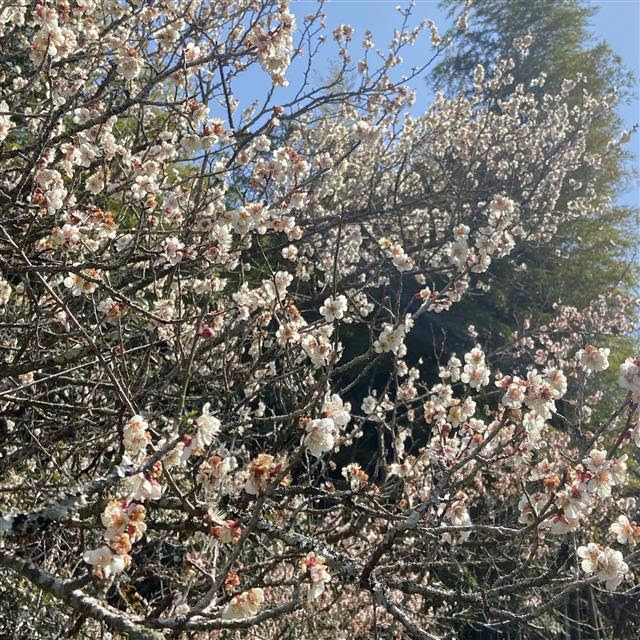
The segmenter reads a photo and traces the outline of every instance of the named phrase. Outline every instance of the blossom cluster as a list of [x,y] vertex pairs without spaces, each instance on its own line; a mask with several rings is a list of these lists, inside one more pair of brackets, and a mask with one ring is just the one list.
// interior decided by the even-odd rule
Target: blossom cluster
[[[0,471],[3,475],[0,562],[47,610],[28,624],[54,619],[64,629],[69,607],[90,636],[104,625],[131,637],[191,633],[305,637],[336,640],[336,618],[353,637],[390,632],[417,639],[438,636],[442,620],[466,619],[470,625],[525,624],[551,611],[567,594],[578,597],[585,579],[619,592],[633,588],[640,530],[630,477],[636,468],[630,450],[640,445],[640,357],[629,357],[621,364],[618,389],[606,384],[619,362],[615,337],[633,331],[634,300],[612,296],[580,309],[557,304],[544,321],[527,314],[500,345],[479,319],[463,336],[448,311],[487,292],[499,267],[517,279],[521,249],[547,243],[561,223],[595,215],[603,205],[592,183],[569,190],[583,171],[601,171],[602,157],[586,150],[591,134],[616,98],[589,95],[586,78],[572,80],[583,96],[575,105],[566,92],[544,93],[543,78],[521,86],[513,58],[475,69],[473,91],[450,98],[438,91],[430,107],[419,114],[410,78],[400,72],[405,50],[432,45],[438,55],[473,16],[469,2],[445,36],[429,20],[409,27],[412,7],[399,7],[403,20],[385,52],[369,33],[343,23],[328,33],[322,3],[307,17],[286,0],[143,2],[44,1],[0,8],[0,333],[3,353],[0,393]],[[146,587],[148,608],[135,616],[118,594],[126,581]],[[339,61],[334,78],[324,82],[310,74],[316,56],[331,48]],[[239,82],[253,82],[255,73],[269,88],[249,105],[240,100]],[[558,559],[563,540],[570,539],[581,565]],[[293,65],[307,66],[299,87],[286,89]],[[514,45],[523,57],[531,43],[527,37]],[[604,397],[617,407],[603,420]]]

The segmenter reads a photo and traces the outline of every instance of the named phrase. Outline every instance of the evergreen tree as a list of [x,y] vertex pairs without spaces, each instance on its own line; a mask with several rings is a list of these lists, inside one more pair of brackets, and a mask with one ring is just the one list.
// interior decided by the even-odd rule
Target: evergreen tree
[[[525,270],[514,279],[511,267],[497,262],[490,268],[493,278],[491,294],[464,300],[454,311],[461,332],[470,323],[490,331],[494,345],[498,348],[509,335],[509,326],[527,310],[544,319],[556,301],[581,308],[600,295],[637,295],[639,270],[634,254],[638,241],[639,218],[637,209],[619,205],[611,206],[630,179],[629,155],[609,153],[607,163],[575,177],[577,185],[593,184],[603,206],[597,216],[562,223],[555,239],[543,247],[529,246],[518,251]],[[590,30],[589,21],[597,9],[574,0],[483,0],[474,5],[469,27],[465,33],[456,37],[454,45],[434,70],[432,77],[435,87],[448,93],[469,92],[473,82],[474,69],[481,64],[489,74],[499,59],[513,58],[516,63],[512,71],[514,88],[521,84],[526,90],[536,92],[559,91],[565,81],[585,76],[590,94],[603,95],[616,90],[619,101],[632,98],[633,77],[607,43],[596,41]],[[600,152],[623,132],[619,116],[610,115],[599,122],[587,142],[590,151]],[[514,43],[529,34],[534,40],[529,55],[522,60]],[[570,107],[585,99],[579,82],[566,98]],[[629,348],[628,339],[616,338],[611,343],[614,361],[619,350]],[[443,0],[441,4],[453,15],[464,5],[460,0]],[[543,87],[532,86],[532,81],[542,75],[546,78]],[[563,194],[565,201],[575,196],[575,189],[565,188]]]

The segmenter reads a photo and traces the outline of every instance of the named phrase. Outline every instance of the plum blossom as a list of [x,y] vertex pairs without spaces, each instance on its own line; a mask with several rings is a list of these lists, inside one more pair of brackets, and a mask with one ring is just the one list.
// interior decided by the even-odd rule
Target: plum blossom
[[4,141],[7,137],[10,131],[14,126],[11,120],[11,117],[5,112],[9,112],[9,107],[6,101],[2,100],[0,103],[0,143]]
[[261,453],[257,457],[252,463],[249,470],[249,475],[244,487],[245,491],[250,495],[256,495],[265,489],[272,475],[277,472],[278,466],[271,454]]
[[[460,376],[460,380],[466,384],[477,390],[489,384],[490,375],[490,371],[486,363],[484,353],[480,348],[476,347],[464,356],[465,363],[464,368]],[[456,381],[452,377],[452,382]]]
[[[74,297],[78,297],[82,295],[89,296],[97,289],[98,285],[94,280],[99,280],[101,276],[100,271],[96,269],[88,269],[87,271],[79,274],[71,273],[64,279],[64,284],[71,292]],[[82,276],[85,275],[92,280],[88,280]]]
[[162,495],[163,489],[158,480],[147,473],[138,473],[123,480],[122,484],[125,491],[128,495],[128,500],[138,501],[143,502],[147,500],[158,500]]
[[352,490],[356,490],[364,486],[368,483],[369,479],[366,473],[358,463],[352,463],[342,468],[341,473],[342,476],[349,481],[349,484]]
[[624,560],[621,552],[608,547],[604,547],[592,542],[587,545],[578,547],[577,552],[578,557],[582,558],[581,565],[582,570],[589,574],[595,574],[599,582],[604,582],[607,590],[615,590],[624,579],[628,567]]
[[385,324],[381,333],[373,345],[376,353],[392,352],[397,355],[401,355],[404,345],[404,339],[407,332],[413,327],[413,321],[408,313],[404,321],[396,326],[389,324]]
[[321,595],[325,590],[325,585],[331,581],[331,578],[325,563],[325,558],[310,551],[302,561],[304,567],[308,572],[311,584],[307,592],[307,602],[310,603]]
[[196,429],[195,448],[198,450],[203,449],[211,444],[212,440],[220,433],[221,424],[219,420],[210,414],[210,403],[207,402],[203,405],[201,414],[195,421]]
[[237,468],[237,462],[235,457],[223,454],[227,452],[219,451],[220,455],[215,454],[200,464],[196,478],[197,482],[201,484],[206,492],[212,492],[219,491],[223,483],[232,471]]
[[342,319],[347,308],[347,298],[343,295],[339,295],[334,298],[329,297],[325,300],[319,311],[327,322],[331,322]]
[[576,354],[576,359],[584,371],[588,374],[595,372],[601,372],[609,367],[608,357],[611,349],[605,348],[598,348],[592,345],[587,345],[584,349],[580,349]]
[[310,454],[317,458],[321,458],[322,454],[331,450],[335,444],[336,426],[335,422],[330,418],[322,418],[309,421],[305,429],[307,435],[304,438],[304,444]]
[[148,430],[149,425],[143,417],[139,415],[135,415],[126,422],[123,431],[123,440],[126,450],[133,455],[144,453],[151,440],[150,434]]
[[212,528],[212,535],[223,544],[236,544],[240,539],[242,532],[242,528],[238,522],[230,519],[225,521],[221,525],[217,525]]
[[130,562],[129,556],[125,554],[119,554],[113,551],[109,546],[104,545],[96,549],[84,552],[83,559],[87,564],[92,565],[94,574],[99,578],[106,579],[113,575],[117,575],[123,572]]
[[525,381],[516,376],[515,376],[506,388],[506,391],[501,400],[502,405],[508,408],[515,409],[519,409],[525,401],[526,391],[527,385]]
[[[455,496],[449,503],[441,504],[439,510],[439,514],[443,516],[453,527],[469,527],[472,523],[471,518],[467,508],[467,504],[468,496],[463,492],[458,492]],[[452,545],[455,540],[454,536],[448,532],[444,532],[441,538],[446,542]],[[459,536],[462,541],[466,541],[470,536],[471,530],[463,530],[459,532]]]
[[343,402],[339,395],[327,393],[323,402],[322,411],[325,417],[329,418],[334,422],[337,427],[343,427],[347,425],[351,419],[350,410],[351,412],[351,404]]
[[640,403],[640,357],[634,358],[627,358],[624,363],[620,366],[620,374],[619,383],[622,388],[631,392],[633,401],[636,403]]
[[[322,334],[315,335],[311,333],[306,333],[301,341],[301,347],[312,363],[316,367],[325,366],[328,362],[333,350],[327,336]],[[331,328],[331,325],[327,325]]]
[[526,439],[522,446],[530,451],[530,450],[537,449],[545,445],[544,440],[545,420],[544,416],[537,414],[534,410],[524,415],[522,424],[525,430]]
[[[446,366],[439,368],[439,377],[444,380],[449,380],[453,383],[459,381],[461,378],[461,371],[462,363],[454,354],[449,360]],[[469,383],[470,379],[467,379],[467,383]]]
[[124,311],[124,305],[114,301],[111,297],[107,297],[98,303],[98,309],[100,313],[104,314],[106,322],[113,324],[117,324]]
[[634,521],[630,521],[628,517],[624,515],[620,515],[615,522],[610,525],[609,532],[612,537],[619,543],[633,548],[640,540],[640,526]]
[[587,488],[584,484],[577,482],[570,484],[565,484],[564,488],[558,492],[555,502],[556,506],[562,510],[565,518],[572,521],[576,521],[586,516],[592,501],[591,497]]
[[532,524],[541,516],[546,512],[550,503],[548,496],[542,492],[538,492],[533,494],[524,494],[519,498],[518,507],[520,514],[518,522],[524,525],[528,525]]
[[173,266],[181,262],[184,256],[184,244],[177,237],[169,237],[165,239],[163,244],[164,248],[164,257],[167,262]]
[[106,530],[104,535],[106,540],[111,540],[118,534],[123,533],[127,533],[132,543],[134,543],[141,539],[146,531],[146,525],[144,521],[146,512],[142,504],[131,502],[112,500],[106,506],[101,516],[101,522],[105,526]]
[[393,243],[392,241],[387,238],[382,238],[378,243],[388,257],[391,258],[393,264],[399,272],[409,271],[414,268],[414,264],[412,258],[408,255],[400,244]]
[[[350,59],[354,29],[342,24],[334,32],[340,62],[330,83],[317,82],[303,73],[336,23],[321,7],[292,14],[290,0],[229,0],[221,3],[44,1],[8,3],[0,9],[2,56],[0,111],[0,297],[3,383],[0,423],[0,467],[7,470],[9,513],[0,515],[0,564],[21,584],[37,576],[42,612],[14,608],[26,635],[41,637],[43,623],[55,619],[56,586],[83,557],[96,577],[112,579],[128,569],[135,584],[160,565],[162,586],[147,612],[131,615],[131,625],[174,632],[232,635],[263,619],[263,635],[277,629],[298,637],[371,636],[370,620],[378,620],[382,635],[436,632],[448,619],[500,628],[515,617],[534,621],[540,605],[549,627],[563,622],[561,595],[587,580],[616,588],[628,569],[617,547],[636,570],[639,537],[626,452],[634,440],[640,446],[640,358],[628,358],[619,370],[624,399],[609,418],[606,379],[584,378],[607,367],[635,320],[634,300],[616,292],[579,309],[546,301],[543,309],[523,309],[524,296],[513,301],[519,312],[496,327],[480,309],[484,292],[506,280],[523,287],[534,281],[536,264],[521,257],[576,244],[558,235],[581,219],[594,220],[607,205],[604,170],[623,152],[615,136],[592,135],[615,114],[615,97],[581,77],[544,90],[544,76],[521,83],[525,38],[513,44],[516,55],[476,68],[464,92],[438,92],[422,114],[417,111],[412,71],[399,68],[412,45],[450,46],[428,20],[412,26],[409,2],[386,50],[364,32],[362,60]],[[119,581],[109,589],[87,583],[87,634],[116,604],[125,634],[129,613],[115,599]],[[496,607],[486,607],[464,575],[467,563],[499,597]],[[556,559],[566,533],[582,543],[581,570]],[[256,74],[268,74],[267,90],[248,97],[236,89]],[[291,61],[303,66],[300,86],[281,92]],[[467,13],[451,22],[465,28]]]
[[87,179],[85,184],[85,188],[91,193],[95,195],[103,191],[105,187],[105,182],[107,178],[107,175],[104,169],[100,168]]
[[630,435],[634,442],[637,447],[640,447],[640,420],[637,420],[633,426],[632,425],[631,433]]
[[134,49],[129,49],[126,54],[121,57],[118,62],[117,69],[118,73],[123,76],[128,80],[132,80],[140,74],[142,67],[139,55]]
[[467,398],[461,403],[457,398],[450,407],[448,413],[448,419],[452,426],[457,426],[470,418],[475,414],[476,404],[471,398]]
[[12,292],[12,288],[10,284],[6,280],[0,276],[0,306],[6,305],[10,297]]
[[226,606],[222,614],[223,619],[231,620],[247,618],[255,615],[259,612],[260,608],[264,602],[264,591],[260,588],[253,588],[233,597]]

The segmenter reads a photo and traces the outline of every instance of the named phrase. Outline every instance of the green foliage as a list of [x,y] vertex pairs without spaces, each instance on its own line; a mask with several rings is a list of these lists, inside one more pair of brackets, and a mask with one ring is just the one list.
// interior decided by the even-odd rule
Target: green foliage
[[[515,83],[524,83],[544,72],[547,76],[546,91],[557,92],[565,79],[584,72],[589,78],[590,89],[598,95],[617,87],[628,95],[633,84],[633,75],[624,69],[621,58],[613,53],[608,44],[595,41],[589,29],[589,20],[597,10],[574,0],[484,0],[473,6],[473,18],[467,31],[456,38],[454,48],[434,70],[433,77],[437,86],[455,91],[468,88],[475,66],[481,64],[490,70],[499,59],[508,57],[519,58],[513,45],[515,39],[529,34],[533,36],[534,43],[524,65],[519,63],[513,71]],[[457,0],[442,0],[441,5],[449,9],[452,16],[464,3]]]

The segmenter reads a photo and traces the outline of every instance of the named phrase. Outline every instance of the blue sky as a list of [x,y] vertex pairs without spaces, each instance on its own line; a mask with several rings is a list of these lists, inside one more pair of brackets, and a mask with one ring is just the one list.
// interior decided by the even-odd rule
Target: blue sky
[[[592,19],[593,32],[596,37],[607,42],[616,54],[621,56],[626,66],[634,73],[636,80],[636,96],[630,103],[620,105],[618,110],[628,128],[640,122],[640,0],[605,0],[591,3],[599,9]],[[620,201],[636,207],[640,207],[640,187],[637,177],[624,194],[621,194]],[[640,131],[634,137],[630,143],[634,156],[634,165],[637,170],[640,165]]]
[[[316,59],[318,75],[326,75],[328,59],[336,59],[336,46],[330,36],[332,29],[342,23],[349,23],[354,29],[353,55],[355,61],[360,52],[359,44],[366,29],[373,30],[375,44],[385,50],[394,28],[398,27],[402,19],[395,7],[409,5],[405,0],[330,0],[325,7],[329,38]],[[603,0],[591,2],[598,10],[592,21],[592,30],[596,39],[606,41],[635,75],[637,81],[640,76],[640,0]],[[270,84],[264,74],[252,74],[249,82],[245,79],[233,88],[241,106],[246,106],[258,96],[264,96]],[[438,7],[438,0],[416,0],[412,23],[425,18],[433,19],[442,34],[449,25],[445,13]],[[408,70],[411,66],[422,64],[432,51],[427,35],[420,40],[420,45],[407,50],[407,55],[399,73]],[[274,97],[274,103],[284,102],[293,96],[304,69],[304,60],[291,66],[287,75],[292,87],[278,89]],[[417,91],[415,110],[421,112],[427,108],[432,98],[431,90],[423,74],[411,83]],[[632,102],[620,105],[619,111],[627,128],[640,122],[640,103],[637,96]],[[298,25],[302,25],[304,15],[316,12],[317,4],[316,0],[292,0],[291,7],[296,16]],[[640,190],[636,179],[619,198],[620,202],[640,207]],[[634,157],[634,166],[638,167],[640,160],[640,135],[636,134],[630,144]],[[636,81],[637,93],[640,96],[640,85]]]

